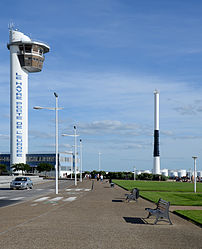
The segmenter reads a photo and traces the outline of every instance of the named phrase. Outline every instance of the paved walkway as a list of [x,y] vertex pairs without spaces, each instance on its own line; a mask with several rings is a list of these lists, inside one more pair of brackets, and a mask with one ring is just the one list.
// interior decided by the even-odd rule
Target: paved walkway
[[170,206],[170,211],[179,210],[202,210],[202,206]]
[[152,225],[153,219],[144,219],[147,215],[144,207],[154,207],[153,204],[140,198],[137,203],[133,202],[125,203],[124,198],[125,191],[117,186],[110,188],[108,183],[94,182],[94,188],[91,192],[91,181],[86,181],[78,184],[77,188],[73,187],[67,189],[56,196],[52,194],[46,198],[39,200],[31,201],[1,209],[0,216],[0,249],[20,249],[24,248],[35,249],[65,249],[63,248],[74,249],[139,249],[202,249],[202,229],[199,227],[171,213],[172,226],[165,222],[160,222],[156,225]]

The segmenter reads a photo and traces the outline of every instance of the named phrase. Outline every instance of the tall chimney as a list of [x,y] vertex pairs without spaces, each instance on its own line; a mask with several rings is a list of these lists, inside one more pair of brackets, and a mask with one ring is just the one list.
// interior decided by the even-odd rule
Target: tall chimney
[[154,148],[153,155],[154,159],[153,164],[153,174],[160,174],[160,160],[159,143],[159,94],[158,90],[155,90],[154,93]]

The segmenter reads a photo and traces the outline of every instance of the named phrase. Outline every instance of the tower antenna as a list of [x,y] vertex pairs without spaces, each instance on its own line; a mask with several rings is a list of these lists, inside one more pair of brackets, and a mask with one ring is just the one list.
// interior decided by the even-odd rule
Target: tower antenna
[[14,25],[13,21],[10,21],[9,25],[8,23],[8,28],[9,30],[13,30],[15,25]]

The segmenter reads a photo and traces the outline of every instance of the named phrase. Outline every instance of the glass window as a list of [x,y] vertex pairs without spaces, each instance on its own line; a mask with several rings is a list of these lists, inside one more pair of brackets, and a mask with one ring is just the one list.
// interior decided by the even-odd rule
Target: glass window
[[34,45],[33,47],[33,51],[38,53],[38,46]]
[[25,52],[27,53],[31,53],[32,46],[30,45],[25,45]]
[[19,45],[19,49],[21,53],[23,50],[23,46],[21,45]]

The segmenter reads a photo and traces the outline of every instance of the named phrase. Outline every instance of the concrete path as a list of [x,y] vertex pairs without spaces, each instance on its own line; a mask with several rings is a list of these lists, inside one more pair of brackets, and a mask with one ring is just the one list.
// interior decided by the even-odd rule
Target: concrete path
[[52,194],[37,200],[26,202],[12,207],[1,208],[0,217],[0,249],[24,248],[35,249],[62,249],[66,248],[71,249],[136,249],[191,249],[202,249],[202,229],[195,225],[171,213],[172,226],[165,222],[160,222],[156,225],[152,225],[154,219],[143,219],[148,215],[144,207],[154,207],[153,204],[140,198],[137,203],[133,202],[125,203],[124,198],[125,191],[117,186],[110,188],[108,183],[94,182],[94,188],[91,192],[91,181],[86,181],[78,184],[77,188],[67,188],[56,196]]
[[202,206],[170,206],[170,211],[181,210],[201,210],[202,212]]

